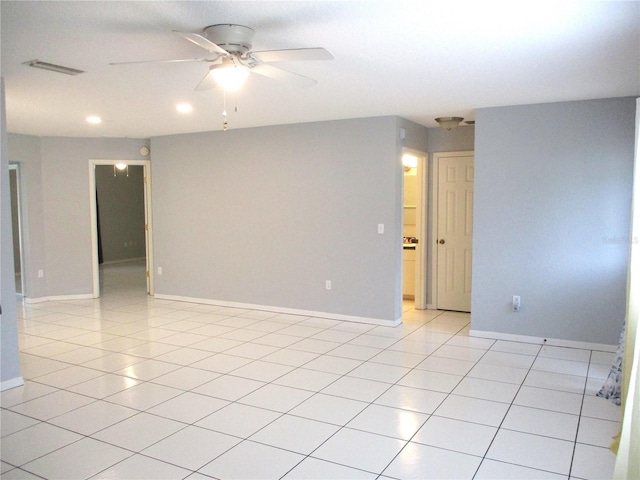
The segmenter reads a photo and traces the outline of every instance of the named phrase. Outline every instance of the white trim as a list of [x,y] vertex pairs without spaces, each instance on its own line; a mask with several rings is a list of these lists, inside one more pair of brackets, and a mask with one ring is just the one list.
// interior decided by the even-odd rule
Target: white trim
[[616,352],[618,345],[613,345],[558,339],[510,334],[488,331],[481,331],[471,329],[468,336],[475,337],[499,340],[503,340],[515,342],[537,344],[543,344],[561,347],[583,349],[610,352]]
[[57,301],[78,300],[93,299],[95,298],[93,294],[78,294],[74,295],[69,295],[51,296],[41,297],[27,298],[23,298],[23,301],[28,304],[33,304],[45,302],[50,301]]
[[383,326],[395,327],[402,323],[402,318],[395,319],[395,321],[364,317],[345,315],[330,313],[287,308],[236,302],[180,296],[160,294],[155,294],[154,297],[160,299],[200,304],[213,305],[225,307],[240,308],[263,311],[313,317],[318,317],[322,318]]
[[24,255],[23,223],[22,214],[22,202],[21,171],[20,164],[16,162],[10,162],[8,167],[10,172],[12,170],[16,172],[16,193],[17,203],[16,208],[17,212],[18,236],[18,247],[20,266],[20,291],[17,295],[21,297],[25,296],[26,275],[24,274],[25,270]]
[[7,380],[0,382],[0,391],[3,391],[18,387],[24,385],[24,380],[22,376],[20,376],[9,380]]

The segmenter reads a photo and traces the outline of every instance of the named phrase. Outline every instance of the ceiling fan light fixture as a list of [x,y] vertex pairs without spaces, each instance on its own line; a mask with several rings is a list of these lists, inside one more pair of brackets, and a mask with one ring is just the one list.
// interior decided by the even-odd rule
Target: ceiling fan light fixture
[[457,127],[464,119],[463,117],[439,117],[434,120],[442,127],[447,130],[451,130]]
[[250,73],[249,67],[236,64],[231,58],[224,58],[221,64],[212,65],[210,68],[210,73],[218,84],[226,91],[235,91],[242,87]]

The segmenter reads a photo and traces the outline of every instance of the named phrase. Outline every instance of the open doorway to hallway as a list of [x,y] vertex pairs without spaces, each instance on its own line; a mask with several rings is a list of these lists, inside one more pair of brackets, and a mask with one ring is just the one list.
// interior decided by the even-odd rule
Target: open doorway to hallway
[[148,161],[90,161],[90,178],[92,195],[91,202],[93,245],[94,297],[99,297],[106,291],[112,292],[123,291],[152,293],[150,246],[151,240],[148,174],[149,166]]
[[426,219],[424,213],[426,209],[426,200],[427,154],[404,149],[402,161],[403,165],[403,223],[402,264],[403,273],[402,280],[403,312],[413,309],[426,309]]

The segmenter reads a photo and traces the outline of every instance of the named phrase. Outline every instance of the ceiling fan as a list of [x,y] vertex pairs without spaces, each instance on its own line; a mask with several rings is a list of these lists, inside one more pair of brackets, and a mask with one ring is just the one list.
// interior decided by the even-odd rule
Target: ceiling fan
[[110,63],[114,65],[141,63],[204,62],[210,63],[209,71],[196,87],[195,90],[205,90],[213,88],[218,84],[227,90],[237,89],[251,72],[295,86],[308,87],[315,85],[318,81],[277,67],[271,63],[299,61],[330,60],[334,58],[330,51],[320,47],[276,50],[252,51],[252,44],[255,33],[253,29],[245,26],[233,24],[217,24],[205,28],[202,35],[197,33],[173,31],[185,39],[208,51],[211,55],[204,58],[138,62],[130,62]]

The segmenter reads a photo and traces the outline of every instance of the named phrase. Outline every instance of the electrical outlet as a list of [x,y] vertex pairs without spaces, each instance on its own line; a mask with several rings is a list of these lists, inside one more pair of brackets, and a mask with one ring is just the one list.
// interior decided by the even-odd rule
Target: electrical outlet
[[385,224],[382,223],[378,224],[378,234],[384,234],[384,225]]
[[161,266],[160,265],[157,269],[157,271],[158,275],[162,275],[163,274],[163,270]]
[[326,290],[331,290],[332,288],[332,284],[331,280],[326,280],[325,285]]
[[520,296],[514,295],[512,298],[512,311],[515,312],[519,312],[521,308],[521,300]]
[[44,276],[44,272],[41,268],[37,273],[38,273],[38,278],[43,278]]

